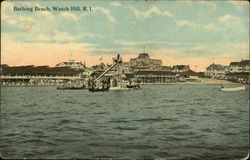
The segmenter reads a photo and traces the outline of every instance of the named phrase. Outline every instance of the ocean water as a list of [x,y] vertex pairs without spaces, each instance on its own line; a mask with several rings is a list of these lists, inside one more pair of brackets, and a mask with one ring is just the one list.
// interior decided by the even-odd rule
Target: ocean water
[[[223,92],[219,91],[220,85],[143,85],[141,90],[131,91],[120,91],[98,92],[93,93],[86,90],[56,90],[56,88],[51,86],[35,86],[1,87],[1,137],[0,148],[3,158],[108,158],[141,159],[155,159],[159,158],[176,159],[239,159],[247,156],[249,145],[249,86],[245,91],[227,92]],[[241,86],[239,84],[225,85],[225,87]]]

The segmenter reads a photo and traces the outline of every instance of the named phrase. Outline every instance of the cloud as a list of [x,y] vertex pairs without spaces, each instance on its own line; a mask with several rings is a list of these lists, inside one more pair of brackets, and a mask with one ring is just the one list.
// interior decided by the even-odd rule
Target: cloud
[[37,36],[37,40],[40,41],[50,41],[51,39],[52,38],[48,38],[50,37],[44,34],[40,34]]
[[221,22],[227,22],[235,20],[235,17],[234,17],[230,15],[225,15],[223,16],[218,18],[218,21]]
[[131,10],[132,10],[137,20],[138,19],[143,19],[148,18],[152,15],[154,14],[158,15],[172,18],[175,22],[177,26],[184,26],[197,27],[198,25],[190,21],[186,20],[180,20],[176,19],[174,14],[168,11],[161,11],[158,7],[154,6],[150,7],[147,11],[139,11],[139,10],[135,8],[130,6],[131,7],[127,7]]
[[[35,25],[35,20],[33,18],[26,16],[19,16],[21,15],[15,16],[10,16],[5,13],[1,15],[2,20],[3,24],[7,23],[17,28],[27,31],[32,29]],[[1,27],[4,28],[4,25]]]
[[[184,45],[181,43],[170,42],[156,41],[135,41],[137,42],[133,41],[117,41],[114,43],[126,46],[132,46],[139,45],[154,44],[158,44],[173,45],[177,46],[180,45]],[[188,44],[187,42],[186,44]]]
[[91,38],[95,37],[98,38],[102,38],[102,36],[97,34],[95,34],[88,32],[83,33],[74,35],[70,34],[67,32],[56,32],[52,37],[52,39],[51,40],[55,42],[64,43],[72,43],[70,42],[80,43],[78,42],[83,40],[81,39],[87,38]]
[[1,8],[1,13],[2,11],[1,15],[4,11],[5,12],[8,10],[12,10],[14,5],[12,5],[14,4],[8,1],[4,1],[0,4],[2,5]]
[[179,26],[185,26],[183,25],[188,26],[194,27],[198,26],[198,25],[194,23],[187,20],[176,20],[176,24]]
[[[47,65],[54,66],[58,63],[67,60],[67,57],[70,58],[69,53],[69,51],[72,51],[73,55],[77,57],[77,60],[86,60],[86,56],[85,55],[89,53],[91,48],[89,48],[95,46],[95,44],[85,43],[80,43],[76,44],[72,43],[65,43],[61,44],[57,43],[32,43],[18,42],[14,40],[12,35],[6,34],[2,34],[1,41],[2,50],[1,51],[1,63],[12,65]],[[45,39],[49,38],[45,35],[40,34],[42,35],[38,35],[41,39]]]
[[11,18],[9,15],[5,14],[1,14],[1,19],[3,24],[6,23],[8,23],[12,25],[16,25],[17,24],[17,20]]
[[44,12],[40,12],[40,15],[44,16],[46,19],[50,20],[54,20],[55,18],[55,17],[51,12],[47,11],[42,11]]
[[211,31],[216,31],[216,32],[220,30],[221,30],[217,25],[212,23],[206,24],[197,24],[187,20],[179,20],[175,19],[175,21],[178,27],[179,26],[187,26],[195,28],[205,29]]
[[62,42],[71,42],[77,39],[76,38],[76,37],[73,36],[66,32],[59,32],[55,34],[53,38],[55,41]]
[[102,12],[106,17],[108,20],[114,23],[116,22],[115,18],[111,15],[109,10],[105,8],[101,7],[95,7],[94,10]]
[[205,29],[215,31],[219,31],[220,30],[215,24],[209,23],[211,24],[207,24],[203,25]]
[[189,53],[187,54],[192,54],[198,56],[205,56],[203,55],[210,52],[210,48],[205,45],[196,45],[196,46],[194,45],[193,47],[180,49],[184,54]]
[[26,16],[19,16],[21,15],[15,16],[9,16],[9,15],[5,13],[6,14],[3,14],[1,15],[1,19],[5,21],[10,21],[10,20],[18,22],[34,22],[35,21],[34,18]]
[[190,5],[189,6],[193,4],[193,1],[187,0],[182,0],[184,1],[179,1],[182,3],[186,5]]
[[127,7],[131,10],[132,10],[137,19],[141,18],[143,19],[148,18],[153,14],[159,15],[162,16],[170,17],[174,17],[175,16],[171,13],[167,11],[161,11],[158,7],[154,6],[150,7],[147,11],[139,11],[139,10],[135,8],[130,6],[131,7]]
[[113,6],[117,6],[115,7],[121,6],[121,3],[117,2],[111,2],[110,5]]
[[15,17],[10,17],[13,19],[17,19],[18,21],[27,22],[34,22],[35,21],[34,18],[33,18],[26,16],[19,16],[17,17],[13,18]]
[[215,1],[198,1],[198,3],[199,3],[206,6],[212,7],[213,10],[216,10],[217,8],[217,2]]
[[239,30],[240,31],[249,30],[248,25],[249,27],[248,22],[248,21],[249,20],[245,19],[242,21],[243,20],[239,17],[236,17],[228,14],[223,16],[222,16],[217,19],[217,20],[221,26],[222,24],[224,28],[233,29],[233,31]]
[[[73,53],[75,60],[85,60],[88,65],[93,65],[101,62],[97,60],[102,56],[104,56],[106,62],[112,63],[112,57],[119,52],[124,57],[126,57],[126,61],[137,56],[142,49],[133,46],[148,43],[161,43],[181,45],[181,43],[168,42],[148,41],[131,42],[127,41],[121,41],[117,43],[128,45],[128,47],[114,48],[96,48],[96,44],[82,43],[75,44],[73,43],[46,43],[42,42],[36,43],[32,43],[18,42],[12,39],[15,34],[3,34],[1,43],[2,47],[2,63],[6,63],[10,65],[27,65],[31,64],[38,65],[49,65],[53,66],[59,62],[67,60],[67,56],[69,59],[69,49]],[[197,65],[197,69],[201,71],[205,69],[210,64],[213,62],[228,65],[230,61],[235,61],[247,58],[249,48],[248,43],[213,43],[209,44],[191,44],[193,45],[185,48],[169,48],[166,46],[162,46],[162,48],[156,49],[147,49],[147,51],[150,55],[151,58],[158,58],[162,59],[165,65],[186,64],[191,66],[193,70],[196,64]],[[37,38],[43,41],[49,41],[55,37],[43,34],[38,34]],[[65,36],[70,40],[73,36],[66,33],[57,33],[57,35]]]
[[65,18],[76,20],[74,21],[78,20],[77,16],[75,14],[67,12],[62,12],[60,15],[63,17],[67,17]]
[[23,25],[23,30],[27,30],[25,31],[30,30],[31,30],[35,24],[34,22],[28,22]]
[[229,3],[236,7],[236,8],[240,10],[241,9],[242,9],[245,4],[247,7],[249,2],[247,0],[243,1],[245,0],[241,1],[229,0],[230,1],[226,1]]

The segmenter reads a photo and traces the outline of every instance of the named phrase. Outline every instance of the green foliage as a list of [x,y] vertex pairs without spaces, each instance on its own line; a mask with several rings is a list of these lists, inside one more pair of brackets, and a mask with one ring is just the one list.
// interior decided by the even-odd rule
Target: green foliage
[[127,79],[134,78],[134,74],[125,74],[126,78]]
[[230,78],[239,78],[248,79],[246,80],[250,79],[250,74],[246,72],[244,73],[227,73],[226,76]]

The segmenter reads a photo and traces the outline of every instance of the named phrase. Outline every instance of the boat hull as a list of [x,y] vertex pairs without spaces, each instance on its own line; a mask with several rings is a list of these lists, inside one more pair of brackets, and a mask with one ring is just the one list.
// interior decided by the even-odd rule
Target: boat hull
[[85,87],[67,87],[63,88],[57,87],[57,90],[84,90],[88,88]]
[[89,88],[89,91],[92,92],[100,92],[109,91],[109,87],[105,88]]
[[221,88],[221,91],[238,91],[245,90],[245,86],[242,86],[242,87],[228,88]]
[[110,87],[109,91],[110,90],[114,91],[119,90],[125,90],[123,91],[132,90],[138,90],[140,88],[129,88],[115,87]]

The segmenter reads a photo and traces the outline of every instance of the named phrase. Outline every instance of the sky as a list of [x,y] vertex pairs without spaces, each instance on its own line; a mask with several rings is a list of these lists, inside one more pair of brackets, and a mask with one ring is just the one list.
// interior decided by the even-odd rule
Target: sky
[[[125,1],[98,1],[94,0],[90,1],[58,1],[5,1],[1,3],[1,64],[7,64],[11,66],[28,65],[45,65],[54,66],[60,62],[65,61],[72,58],[78,61],[85,62],[88,67],[102,62],[107,63],[111,63],[114,56],[118,53],[122,56],[124,61],[137,57],[139,53],[142,53],[145,45],[145,51],[150,54],[150,58],[162,59],[164,65],[171,66],[179,64],[190,65],[191,69],[197,71],[204,71],[207,66],[213,63],[227,65],[233,61],[239,61],[243,59],[249,59],[249,3],[246,1],[202,1],[148,1],[133,0]],[[81,7],[79,8],[87,7],[88,11],[54,11],[52,7]],[[15,11],[13,7],[33,8],[33,11]],[[42,8],[50,7],[50,11],[34,11],[35,7]]]

